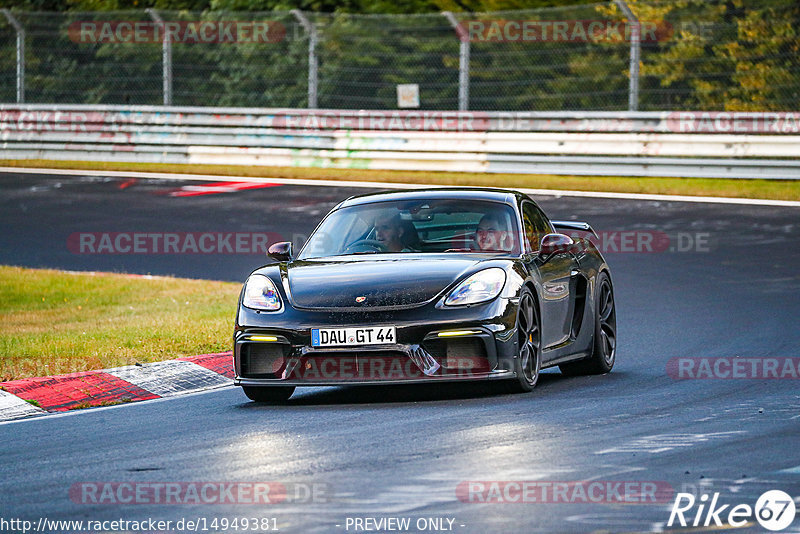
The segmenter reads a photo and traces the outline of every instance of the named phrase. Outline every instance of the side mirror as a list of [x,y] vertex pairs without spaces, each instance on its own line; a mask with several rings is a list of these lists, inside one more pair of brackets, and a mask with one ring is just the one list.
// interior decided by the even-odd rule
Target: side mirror
[[568,235],[557,233],[552,233],[544,236],[540,244],[539,255],[543,257],[547,257],[553,254],[569,252],[575,243]]
[[278,261],[290,261],[292,258],[292,242],[279,242],[271,245],[267,252],[267,257],[271,258]]

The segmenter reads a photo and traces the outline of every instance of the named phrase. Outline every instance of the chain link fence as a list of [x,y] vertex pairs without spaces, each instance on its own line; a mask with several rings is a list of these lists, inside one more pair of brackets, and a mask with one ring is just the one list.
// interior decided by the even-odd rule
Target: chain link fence
[[[390,109],[398,107],[397,85],[418,84],[420,109],[512,110],[736,110],[759,111],[797,110],[800,93],[800,4],[795,0],[675,0],[670,2],[618,0],[588,5],[502,12],[410,15],[370,15],[285,12],[196,12],[144,11],[39,13],[6,11],[0,17],[0,102],[272,107],[352,109]],[[23,44],[21,63],[16,57]]]

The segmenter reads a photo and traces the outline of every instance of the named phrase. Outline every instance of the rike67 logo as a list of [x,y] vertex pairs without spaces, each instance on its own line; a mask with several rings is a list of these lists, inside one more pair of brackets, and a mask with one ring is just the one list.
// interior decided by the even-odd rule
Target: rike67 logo
[[754,508],[748,504],[728,505],[718,505],[719,493],[714,493],[709,502],[709,496],[705,493],[698,498],[689,493],[678,493],[673,504],[667,526],[696,527],[708,527],[712,524],[717,527],[736,528],[753,526],[753,518],[765,529],[772,531],[780,531],[785,529],[793,523],[796,513],[796,506],[792,496],[780,490],[771,490],[762,494],[758,499]]

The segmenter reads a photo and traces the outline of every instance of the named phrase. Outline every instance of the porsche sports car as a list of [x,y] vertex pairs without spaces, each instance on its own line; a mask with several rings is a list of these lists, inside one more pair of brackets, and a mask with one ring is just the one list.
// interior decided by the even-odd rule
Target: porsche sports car
[[274,262],[255,270],[245,282],[240,296],[234,334],[235,382],[251,400],[263,402],[288,400],[297,386],[420,383],[472,380],[503,381],[517,391],[528,392],[536,385],[541,369],[557,365],[567,375],[607,373],[614,367],[616,348],[616,321],[613,285],[608,265],[588,236],[594,232],[586,222],[551,221],[531,198],[519,192],[498,189],[446,188],[426,190],[376,193],[352,197],[338,204],[322,221],[296,255],[290,242],[272,244],[267,254]]

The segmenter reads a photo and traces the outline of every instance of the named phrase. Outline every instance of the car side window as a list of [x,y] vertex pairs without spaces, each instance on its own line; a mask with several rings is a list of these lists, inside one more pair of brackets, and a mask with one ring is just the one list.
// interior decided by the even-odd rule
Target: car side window
[[539,249],[542,238],[552,231],[551,227],[544,214],[536,205],[531,202],[525,201],[522,206],[522,212],[525,235],[528,242],[528,250],[535,251]]

